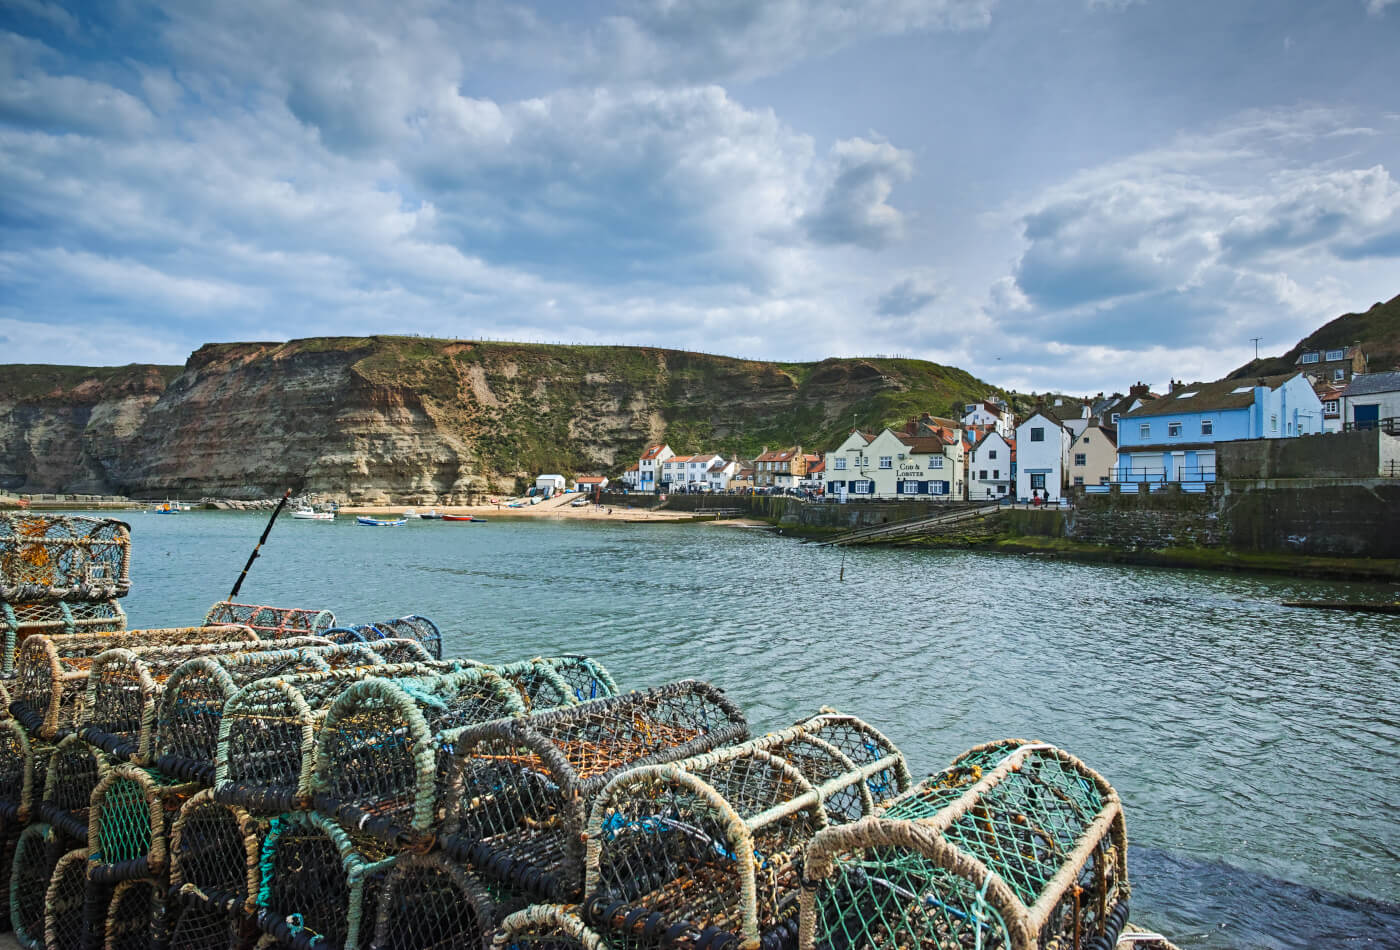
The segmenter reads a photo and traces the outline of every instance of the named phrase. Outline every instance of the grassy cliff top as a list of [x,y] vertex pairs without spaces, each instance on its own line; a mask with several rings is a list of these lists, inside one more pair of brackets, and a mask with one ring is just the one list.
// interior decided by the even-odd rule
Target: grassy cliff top
[[61,400],[93,401],[127,393],[145,391],[161,391],[183,371],[183,367],[152,364],[129,364],[124,366],[100,367],[47,364],[0,364],[0,399],[26,401],[50,399]]
[[1348,313],[1331,320],[1302,340],[1286,353],[1277,357],[1254,360],[1231,373],[1227,378],[1233,379],[1248,376],[1268,376],[1293,370],[1297,359],[1303,352],[1342,347],[1358,342],[1369,359],[1369,372],[1380,372],[1400,369],[1400,294],[1388,301],[1377,303],[1363,313]]

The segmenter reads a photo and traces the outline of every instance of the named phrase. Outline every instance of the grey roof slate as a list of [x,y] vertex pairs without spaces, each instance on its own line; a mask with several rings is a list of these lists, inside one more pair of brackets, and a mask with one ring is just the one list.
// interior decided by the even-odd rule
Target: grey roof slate
[[[1166,416],[1196,412],[1241,408],[1251,406],[1254,402],[1253,390],[1256,382],[1246,378],[1191,385],[1184,388],[1187,395],[1169,394],[1122,415],[1122,419],[1131,419]],[[1284,383],[1301,374],[1296,371],[1264,378],[1260,383],[1270,389],[1276,389]],[[1234,392],[1243,388],[1245,392]]]
[[1350,384],[1342,394],[1347,397],[1361,395],[1367,395],[1386,392],[1400,391],[1400,371],[1360,374],[1353,376]]

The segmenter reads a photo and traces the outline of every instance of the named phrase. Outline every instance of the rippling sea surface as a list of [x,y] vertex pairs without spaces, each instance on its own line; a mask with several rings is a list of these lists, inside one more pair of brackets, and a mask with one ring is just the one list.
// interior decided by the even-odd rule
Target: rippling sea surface
[[[725,687],[758,730],[785,725],[825,704],[861,715],[901,745],[916,775],[939,769],[967,746],[1011,735],[1052,742],[1080,756],[1116,786],[1126,804],[1135,923],[1164,932],[1183,947],[1281,948],[1398,946],[1400,933],[1400,617],[1288,609],[1286,599],[1393,599],[1394,587],[1104,565],[977,553],[823,549],[761,530],[722,526],[529,521],[417,522],[397,529],[289,520],[283,516],[243,586],[242,602],[331,608],[342,622],[365,622],[414,612],[430,617],[443,629],[445,653],[496,662],[552,652],[584,652],[602,659],[625,689],[696,676]],[[266,514],[191,512],[173,516],[132,513],[133,591],[124,603],[132,626],[198,624],[212,602],[225,598],[266,520]]]

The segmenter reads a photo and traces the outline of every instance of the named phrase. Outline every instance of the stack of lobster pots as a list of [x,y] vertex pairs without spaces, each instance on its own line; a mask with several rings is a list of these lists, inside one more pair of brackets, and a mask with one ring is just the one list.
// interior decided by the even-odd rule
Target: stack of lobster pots
[[[33,632],[18,643],[0,754],[0,804],[11,876],[9,918],[26,948],[291,948],[295,950],[461,948],[745,950],[986,947],[1108,950],[1127,925],[1128,887],[1122,807],[1109,783],[1069,753],[1041,743],[1010,739],[974,748],[918,783],[901,752],[879,729],[826,707],[781,730],[753,736],[744,713],[716,686],[690,679],[623,693],[600,662],[576,654],[489,664],[442,657],[442,633],[423,616],[341,627],[327,610],[216,603],[200,627],[103,633]],[[19,593],[34,602],[37,552],[0,546],[1,595],[29,576]]]

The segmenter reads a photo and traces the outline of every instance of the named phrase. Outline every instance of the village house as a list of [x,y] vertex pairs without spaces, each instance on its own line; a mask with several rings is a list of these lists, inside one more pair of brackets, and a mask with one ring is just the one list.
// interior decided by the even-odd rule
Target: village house
[[605,476],[580,476],[575,479],[575,490],[579,492],[591,493],[606,489],[611,481]]
[[633,463],[624,472],[621,477],[621,481],[624,487],[629,490],[637,490],[638,486],[639,476],[638,478],[639,466],[637,463]]
[[826,487],[827,493],[845,500],[847,495],[866,496],[873,494],[874,482],[860,475],[865,466],[865,450],[874,436],[854,428],[844,441],[834,449],[825,453],[824,462]]
[[1290,438],[1322,431],[1322,405],[1307,377],[1301,371],[1256,379],[1237,379],[1187,385],[1173,382],[1170,393],[1123,415],[1117,430],[1117,479],[1120,483],[1163,482],[1204,483],[1216,480],[1216,443],[1233,440]]
[[960,422],[962,426],[992,426],[1005,438],[1013,437],[1015,427],[1015,417],[1006,402],[999,397],[988,396],[981,403],[965,403]]
[[755,471],[751,465],[741,465],[728,482],[729,491],[752,491],[754,487]]
[[1073,435],[1052,411],[1039,406],[1033,414],[1017,426],[1016,433],[1017,454],[1016,497],[1025,502],[1037,497],[1047,502],[1057,502],[1062,499],[1065,482],[1065,471]]
[[825,490],[825,460],[823,456],[815,454],[807,454],[806,473],[798,483],[799,489],[819,494],[823,494]]
[[547,496],[556,493],[561,493],[565,491],[567,482],[563,475],[555,474],[541,474],[536,478],[535,487],[537,493],[543,493]]
[[636,488],[641,491],[651,492],[657,490],[662,471],[661,466],[676,454],[667,444],[651,444],[645,450],[639,460]]
[[1015,453],[1015,438],[1008,439],[993,427],[987,427],[969,453],[968,489],[967,496],[968,500],[997,500],[1010,496],[1015,485],[1014,467]]
[[716,456],[707,471],[707,478],[709,490],[715,492],[728,492],[734,487],[734,480],[741,467],[737,460],[728,461]]
[[1090,418],[1088,425],[1074,436],[1070,448],[1070,456],[1066,472],[1070,487],[1108,485],[1117,466],[1117,451],[1116,432],[1112,427],[1102,426],[1097,418]]
[[795,488],[798,482],[806,473],[806,458],[800,446],[794,446],[786,449],[772,450],[765,449],[754,461],[755,477],[755,487],[784,489]]
[[1296,370],[1305,373],[1315,386],[1326,383],[1349,383],[1353,376],[1367,373],[1368,360],[1358,343],[1352,345],[1305,351],[1298,356],[1294,363]]
[[955,421],[926,416],[910,421],[902,432],[887,428],[873,436],[855,429],[834,452],[826,453],[825,492],[844,501],[853,498],[884,498],[956,500],[961,498],[964,488],[962,440]]
[[1382,428],[1392,434],[1400,434],[1400,371],[1362,374],[1355,376],[1341,395],[1341,421],[1345,429]]
[[1344,383],[1324,383],[1315,385],[1314,389],[1322,405],[1322,432],[1327,433],[1343,432],[1343,426],[1341,408],[1341,401],[1348,384]]

